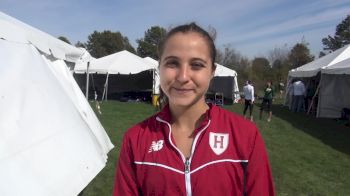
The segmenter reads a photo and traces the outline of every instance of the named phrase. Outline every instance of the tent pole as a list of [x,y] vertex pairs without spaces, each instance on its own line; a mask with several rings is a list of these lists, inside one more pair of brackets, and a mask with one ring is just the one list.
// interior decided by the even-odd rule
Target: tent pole
[[153,85],[152,89],[153,87],[152,92],[152,97],[155,93],[155,70],[154,68],[152,72],[153,76],[153,84],[152,87]]
[[109,72],[108,74],[107,72],[107,74],[104,86],[103,94],[101,100],[102,102],[105,98],[106,94],[106,90],[108,79]]
[[86,99],[88,100],[89,86],[89,70],[90,62],[87,63],[87,68],[86,75],[87,73],[86,80]]
[[315,97],[318,95],[320,86],[321,83],[318,84],[320,85],[318,85],[314,95],[313,95],[309,108],[308,106],[307,115],[309,115],[310,114],[312,106],[313,106]]
[[108,88],[108,83],[109,77],[109,73],[107,74],[106,85],[105,83],[106,89],[105,99],[107,102]]

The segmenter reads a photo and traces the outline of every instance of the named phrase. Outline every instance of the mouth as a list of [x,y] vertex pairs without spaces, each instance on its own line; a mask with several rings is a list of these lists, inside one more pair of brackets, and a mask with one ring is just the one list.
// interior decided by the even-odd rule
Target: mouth
[[194,90],[190,88],[179,88],[173,87],[174,90],[178,93],[184,94],[190,92]]

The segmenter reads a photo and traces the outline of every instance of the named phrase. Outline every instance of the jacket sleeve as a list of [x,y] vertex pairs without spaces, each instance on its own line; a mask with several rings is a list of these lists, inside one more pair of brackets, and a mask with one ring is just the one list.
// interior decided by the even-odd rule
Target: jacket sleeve
[[249,160],[247,165],[246,172],[246,192],[248,196],[253,196],[257,195],[266,196],[275,196],[274,189],[273,180],[271,170],[270,168],[267,154],[263,140],[258,130],[256,132],[255,138]]
[[113,196],[125,196],[138,195],[138,189],[136,179],[135,170],[135,166],[133,162],[133,155],[128,137],[124,136],[122,145],[119,156],[118,165],[117,165],[115,181],[114,187]]

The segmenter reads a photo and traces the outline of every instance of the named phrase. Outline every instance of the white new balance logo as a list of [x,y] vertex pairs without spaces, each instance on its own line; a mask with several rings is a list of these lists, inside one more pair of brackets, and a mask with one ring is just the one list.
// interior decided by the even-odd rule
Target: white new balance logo
[[150,153],[151,152],[158,151],[162,149],[163,147],[164,140],[160,140],[158,141],[152,141],[152,143],[150,147],[148,152]]

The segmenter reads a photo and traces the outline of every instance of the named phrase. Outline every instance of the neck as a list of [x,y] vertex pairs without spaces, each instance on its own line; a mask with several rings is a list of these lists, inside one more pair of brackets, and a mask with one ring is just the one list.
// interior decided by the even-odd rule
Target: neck
[[187,107],[181,107],[170,104],[169,105],[172,117],[172,124],[173,124],[179,127],[184,127],[189,128],[184,130],[193,130],[198,127],[203,119],[205,113],[209,107],[205,102],[203,99],[203,101],[199,101],[195,104],[191,106]]

